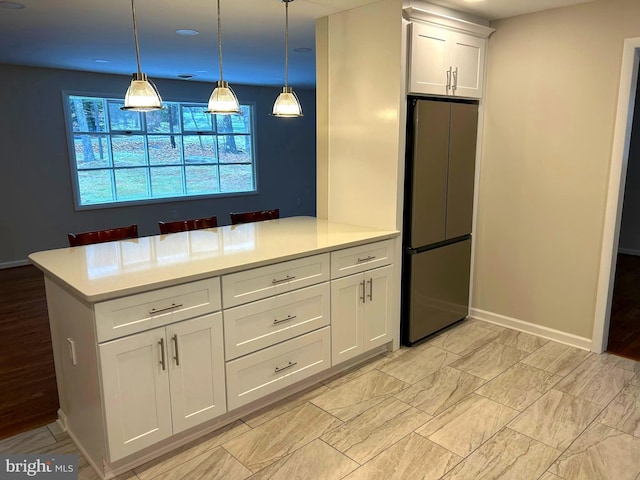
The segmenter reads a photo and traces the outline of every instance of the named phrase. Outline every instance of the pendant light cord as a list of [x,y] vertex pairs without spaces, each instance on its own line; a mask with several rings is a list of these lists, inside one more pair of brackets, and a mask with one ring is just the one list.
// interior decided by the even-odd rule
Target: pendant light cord
[[218,37],[218,43],[219,65],[220,81],[223,82],[223,71],[222,48],[222,35],[221,31],[220,4],[220,0],[217,0],[217,15]]
[[135,11],[134,0],[131,0],[132,9],[133,23],[134,31],[134,35],[136,54],[137,67],[138,79],[142,81],[142,75],[140,62],[140,58],[138,40],[137,24]]
[[285,3],[285,87],[288,87],[288,5],[290,0],[283,0]]

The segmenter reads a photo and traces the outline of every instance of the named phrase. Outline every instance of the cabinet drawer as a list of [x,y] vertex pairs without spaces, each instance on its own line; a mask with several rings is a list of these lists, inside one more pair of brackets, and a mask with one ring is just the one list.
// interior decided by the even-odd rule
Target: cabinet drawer
[[229,309],[224,311],[225,347],[226,360],[230,360],[238,357],[312,331],[330,324],[330,291],[329,282],[320,284]]
[[365,271],[374,268],[375,268],[393,263],[393,244],[394,240],[383,241],[331,252],[331,278],[339,278],[348,275]]
[[222,277],[223,306],[227,308],[319,283],[329,280],[329,253],[279,263],[227,275]]
[[229,411],[269,394],[330,367],[331,350],[330,345],[330,327],[323,328],[226,363],[228,406]]
[[218,277],[206,279],[98,303],[94,306],[98,342],[102,342],[200,315],[213,312],[221,309],[220,282]]

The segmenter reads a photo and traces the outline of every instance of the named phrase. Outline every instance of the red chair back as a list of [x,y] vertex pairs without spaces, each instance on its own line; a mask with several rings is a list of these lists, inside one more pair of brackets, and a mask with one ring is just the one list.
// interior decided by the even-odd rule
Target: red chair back
[[260,221],[275,219],[279,219],[279,209],[274,209],[272,210],[267,210],[250,212],[234,213],[230,213],[231,221],[231,225]]
[[163,222],[161,221],[158,223],[161,234],[175,233],[180,232],[194,230],[217,227],[217,217],[215,216],[204,218],[187,220],[168,222]]
[[138,238],[138,233],[137,224],[125,227],[120,227],[109,229],[73,234],[75,233],[68,233],[68,239],[70,246],[79,246],[127,239]]

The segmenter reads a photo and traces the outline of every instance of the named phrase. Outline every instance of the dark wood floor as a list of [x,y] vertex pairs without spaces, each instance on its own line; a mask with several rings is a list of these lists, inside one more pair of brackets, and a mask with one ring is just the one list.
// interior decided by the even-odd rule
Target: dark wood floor
[[33,266],[26,266],[0,270],[0,439],[55,421],[58,407],[58,399],[43,277],[42,273]]
[[614,354],[640,361],[640,256],[619,254],[617,260],[608,344],[607,351]]

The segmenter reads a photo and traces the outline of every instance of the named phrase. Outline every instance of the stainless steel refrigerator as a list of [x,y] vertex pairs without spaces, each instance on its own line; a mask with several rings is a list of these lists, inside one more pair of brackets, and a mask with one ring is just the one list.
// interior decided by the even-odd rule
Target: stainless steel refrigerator
[[470,275],[471,235],[473,208],[478,109],[477,103],[472,102],[409,98],[408,119],[403,243],[402,306],[402,340],[405,345],[410,345],[468,316]]

